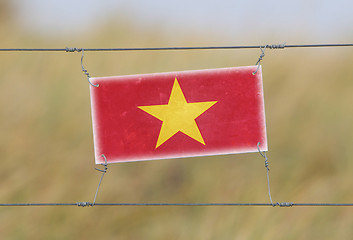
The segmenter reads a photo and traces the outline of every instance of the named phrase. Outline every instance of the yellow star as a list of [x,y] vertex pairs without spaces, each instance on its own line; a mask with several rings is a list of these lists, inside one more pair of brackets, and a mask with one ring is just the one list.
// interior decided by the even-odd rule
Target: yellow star
[[182,132],[188,136],[205,145],[205,143],[198,127],[195,121],[196,118],[202,114],[218,101],[201,102],[189,103],[187,102],[179,84],[176,77],[174,83],[171,93],[168,104],[166,105],[138,106],[142,110],[148,113],[158,119],[163,121],[162,125],[157,142],[155,149],[157,148],[178,132]]

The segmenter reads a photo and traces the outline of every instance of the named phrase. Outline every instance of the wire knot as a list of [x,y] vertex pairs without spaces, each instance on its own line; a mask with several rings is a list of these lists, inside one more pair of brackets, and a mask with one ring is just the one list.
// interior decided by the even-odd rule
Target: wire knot
[[106,173],[108,168],[108,165],[107,160],[104,154],[102,154],[103,159],[104,157],[105,162],[100,165],[104,166],[104,169],[101,169],[95,168],[96,170],[101,172]]
[[261,152],[260,148],[259,147],[261,143],[259,142],[258,141],[257,146],[258,150],[261,155],[265,160],[265,167],[268,171],[270,170],[269,167],[269,162],[265,152]]
[[259,58],[255,65],[257,65],[257,69],[251,74],[255,75],[258,71],[260,67],[260,63],[263,59],[265,55],[265,51],[267,48],[272,49],[284,49],[285,47],[285,43],[281,44],[274,44],[270,45],[260,46],[261,54],[259,57]]
[[265,169],[266,167],[269,171],[270,169],[269,168],[269,164],[268,159],[265,159]]
[[265,55],[265,51],[267,47],[268,48],[269,45],[267,45],[263,48],[265,49],[260,48],[261,52],[261,53],[258,60],[255,65],[258,65],[262,60]]
[[261,53],[261,55],[260,55],[258,60],[255,65],[257,65],[257,67],[256,71],[252,72],[253,76],[254,74],[255,76],[258,71],[260,67],[260,63],[265,55],[265,52],[266,48],[270,45],[265,45],[264,48],[260,47]]
[[95,205],[89,202],[78,202],[75,204],[79,207],[83,207],[92,206],[92,207]]
[[282,202],[280,203],[278,202],[272,205],[273,207],[277,206],[282,207],[291,207],[295,204],[292,202]]
[[66,47],[65,50],[67,52],[80,52],[84,50],[81,48],[77,48],[73,47],[75,48]]
[[273,49],[284,49],[285,47],[285,43],[281,44],[278,44],[266,45],[266,48]]

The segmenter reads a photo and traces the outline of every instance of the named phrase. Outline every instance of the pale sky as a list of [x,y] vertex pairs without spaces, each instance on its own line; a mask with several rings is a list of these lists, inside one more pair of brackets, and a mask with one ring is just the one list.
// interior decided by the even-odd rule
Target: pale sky
[[285,41],[289,42],[300,35],[301,39],[306,39],[313,42],[352,42],[353,34],[353,0],[299,0],[295,1],[277,0],[262,1],[258,0],[237,0],[233,1],[227,0],[180,0],[176,1],[158,0],[87,0],[83,1],[75,0],[13,0],[19,11],[17,20],[19,24],[27,29],[44,33],[70,34],[84,30],[93,31],[107,18],[114,18],[114,16],[124,15],[136,21],[137,25],[145,29],[156,26],[172,37],[182,28],[197,33],[217,34],[223,33],[235,39],[234,43],[241,42],[245,39],[256,37],[253,42],[261,42],[261,36],[265,35],[279,42]]

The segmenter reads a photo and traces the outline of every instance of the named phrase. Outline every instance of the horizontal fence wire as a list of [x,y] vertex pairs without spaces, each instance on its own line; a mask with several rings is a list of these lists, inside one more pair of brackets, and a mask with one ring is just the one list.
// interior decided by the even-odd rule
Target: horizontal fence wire
[[87,51],[161,51],[184,50],[212,50],[243,49],[253,49],[264,48],[273,49],[296,48],[306,48],[329,47],[353,47],[353,43],[341,43],[343,44],[336,43],[331,44],[288,44],[290,45],[282,44],[260,45],[236,46],[206,46],[184,47],[147,47],[125,48],[67,48],[69,47],[63,48],[0,48],[0,51],[5,52],[66,52],[81,52],[82,50]]
[[291,202],[273,203],[101,203],[79,202],[74,203],[4,203],[0,204],[0,207],[37,207],[42,206],[40,207],[48,206],[46,207],[55,206],[74,206],[83,207],[106,206],[148,206],[152,207],[165,206],[185,207],[196,206],[202,207],[217,206],[222,207],[226,206],[235,207],[257,207],[255,206],[262,207],[346,207],[350,206],[353,207],[353,203],[295,203]]

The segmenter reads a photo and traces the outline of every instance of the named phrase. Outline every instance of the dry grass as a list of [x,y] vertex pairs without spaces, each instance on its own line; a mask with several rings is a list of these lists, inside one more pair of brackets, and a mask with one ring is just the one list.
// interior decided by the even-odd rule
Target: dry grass
[[[1,202],[65,202],[92,201],[100,175],[94,169],[93,148],[89,96],[89,87],[81,71],[78,53],[0,53],[0,98],[1,108],[0,115],[1,187],[0,196]],[[273,197],[275,201],[312,202],[353,202],[351,187],[353,165],[351,147],[353,143],[353,112],[352,49],[317,49],[268,51],[263,63],[266,112]],[[236,239],[348,239],[353,234],[350,208],[300,208],[282,209],[278,208],[208,207],[99,207],[92,208],[60,207],[4,208],[0,209],[0,239]],[[110,166],[98,196],[98,202],[268,202],[266,176],[262,158],[257,154],[115,164]],[[251,65],[257,60],[259,50],[247,51],[209,51],[104,53],[86,53],[85,64],[92,76],[103,76]],[[114,31],[107,27],[95,36],[71,42],[58,41],[42,39],[19,31],[4,35],[3,47],[102,46],[166,46],[170,44],[158,31],[150,33],[134,31],[129,27],[115,26]],[[174,45],[204,45],[217,42],[200,37],[188,36],[175,40]],[[6,31],[6,26],[1,26],[1,32]]]

